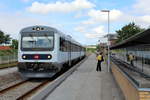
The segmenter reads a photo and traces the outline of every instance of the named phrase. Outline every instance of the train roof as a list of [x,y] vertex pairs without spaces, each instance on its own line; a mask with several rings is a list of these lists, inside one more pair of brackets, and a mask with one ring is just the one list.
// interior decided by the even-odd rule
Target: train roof
[[[20,31],[20,33],[25,32],[37,31],[36,30],[37,27],[41,27],[45,29],[42,31],[51,31],[58,32],[58,30],[52,27],[45,26],[41,25],[34,25],[36,26],[31,26],[24,28]],[[32,29],[35,28],[35,30]]]
[[110,49],[114,49],[125,48],[133,46],[142,45],[146,45],[150,44],[150,29],[148,29],[142,32],[140,32],[123,41],[115,45],[110,47]]
[[[62,35],[60,36],[65,37],[65,39],[70,40],[72,41],[70,42],[72,42],[81,46],[82,46],[79,42],[75,41],[71,36],[67,35],[60,31],[55,28],[47,26],[39,25],[34,25],[36,26],[31,26],[24,28],[20,31],[20,35],[21,34],[25,32],[37,31],[36,30],[37,27],[44,28],[43,32],[44,31],[52,31],[56,33],[57,34]],[[33,30],[34,27],[35,30]]]

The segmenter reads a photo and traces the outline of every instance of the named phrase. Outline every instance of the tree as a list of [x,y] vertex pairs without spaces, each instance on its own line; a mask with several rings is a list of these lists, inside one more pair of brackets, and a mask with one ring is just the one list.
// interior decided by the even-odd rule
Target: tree
[[139,27],[137,24],[136,26],[134,22],[132,22],[130,23],[127,25],[126,25],[119,30],[116,31],[118,40],[115,42],[121,42],[121,41],[126,39],[140,32],[145,30],[146,29]]
[[11,36],[7,34],[7,35],[4,36],[4,42],[2,43],[9,44],[11,39],[10,37]]
[[11,47],[15,49],[18,49],[18,40],[14,39],[13,38]]
[[99,44],[97,45],[96,46],[96,50],[99,51],[101,50],[99,49],[101,49]]
[[10,36],[11,35],[6,34],[6,36],[4,32],[0,30],[0,44],[6,43],[4,44],[9,44],[11,39]]
[[4,41],[4,31],[3,33],[0,29],[0,43],[1,45]]

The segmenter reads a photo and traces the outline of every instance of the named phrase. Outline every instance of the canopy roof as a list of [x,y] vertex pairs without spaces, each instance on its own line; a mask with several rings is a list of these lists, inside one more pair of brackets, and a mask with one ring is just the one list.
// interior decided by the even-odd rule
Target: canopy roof
[[148,29],[144,31],[136,34],[133,36],[132,36],[129,38],[115,45],[110,47],[110,49],[113,49],[124,48],[132,46],[141,45],[150,44],[150,29]]

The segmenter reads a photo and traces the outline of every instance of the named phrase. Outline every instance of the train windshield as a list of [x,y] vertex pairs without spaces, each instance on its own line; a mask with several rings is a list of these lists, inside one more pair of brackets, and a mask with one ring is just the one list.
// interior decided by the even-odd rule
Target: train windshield
[[54,38],[55,37],[46,35],[40,36],[28,35],[30,36],[23,36],[22,39],[22,49],[27,50],[51,50],[53,48],[54,44],[53,41],[54,43]]

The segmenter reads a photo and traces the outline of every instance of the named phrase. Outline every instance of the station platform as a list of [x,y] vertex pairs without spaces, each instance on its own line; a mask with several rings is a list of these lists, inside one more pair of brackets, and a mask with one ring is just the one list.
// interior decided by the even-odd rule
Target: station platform
[[107,67],[104,61],[102,64],[102,71],[100,72],[96,72],[96,65],[97,63],[95,54],[93,54],[89,56],[87,60],[80,65],[72,75],[71,75],[61,84],[50,94],[44,99],[47,100],[124,100],[124,97],[113,76],[112,73],[108,73],[107,71]]
[[114,76],[116,81],[121,89],[124,95],[125,99],[126,100],[150,100],[150,78],[146,77],[143,75],[135,71],[134,71],[119,63],[113,58],[111,61],[111,68],[113,75]]

